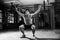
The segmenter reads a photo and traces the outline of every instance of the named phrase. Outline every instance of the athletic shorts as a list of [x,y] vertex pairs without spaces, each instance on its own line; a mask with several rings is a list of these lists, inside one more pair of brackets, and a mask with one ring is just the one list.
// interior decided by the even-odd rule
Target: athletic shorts
[[31,29],[32,24],[28,25],[24,24],[25,29]]

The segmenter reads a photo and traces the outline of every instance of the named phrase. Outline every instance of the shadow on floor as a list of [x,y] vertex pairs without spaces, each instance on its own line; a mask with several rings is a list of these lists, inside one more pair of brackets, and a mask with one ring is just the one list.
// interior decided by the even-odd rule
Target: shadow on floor
[[12,31],[18,31],[18,29],[6,29],[4,30],[0,30],[0,33],[4,33]]
[[24,37],[30,40],[58,40],[60,39],[48,38],[38,38],[36,37],[34,38]]

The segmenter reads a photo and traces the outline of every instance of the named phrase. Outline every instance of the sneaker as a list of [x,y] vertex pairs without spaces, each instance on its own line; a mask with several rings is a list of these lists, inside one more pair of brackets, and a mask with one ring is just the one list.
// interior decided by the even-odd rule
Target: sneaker
[[32,36],[35,37],[35,35]]
[[26,38],[25,34],[24,36],[23,34],[21,38]]

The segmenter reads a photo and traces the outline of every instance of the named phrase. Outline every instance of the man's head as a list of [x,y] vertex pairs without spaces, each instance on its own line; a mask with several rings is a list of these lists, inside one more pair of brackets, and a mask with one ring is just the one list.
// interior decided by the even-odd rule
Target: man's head
[[29,10],[27,8],[25,12],[26,14],[30,14]]

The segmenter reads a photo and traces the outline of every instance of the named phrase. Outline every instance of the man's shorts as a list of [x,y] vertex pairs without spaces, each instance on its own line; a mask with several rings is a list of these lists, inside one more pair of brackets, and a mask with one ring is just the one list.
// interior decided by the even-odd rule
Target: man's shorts
[[28,25],[24,24],[25,29],[31,29],[32,24]]
[[35,25],[33,24],[28,25],[24,24],[23,24],[19,26],[19,30],[20,28],[29,29],[33,29],[34,28],[35,30]]

